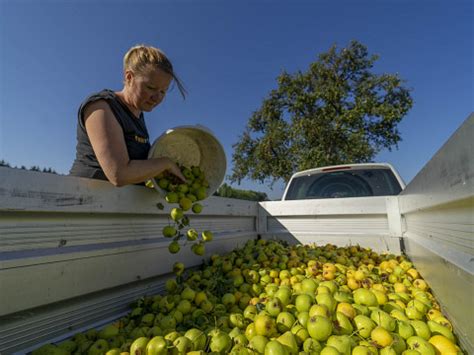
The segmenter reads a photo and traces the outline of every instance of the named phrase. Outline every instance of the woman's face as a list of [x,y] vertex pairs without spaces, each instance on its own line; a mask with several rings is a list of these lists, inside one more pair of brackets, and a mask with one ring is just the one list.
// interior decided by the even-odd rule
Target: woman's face
[[148,68],[145,73],[135,73],[127,71],[126,74],[126,78],[129,83],[129,98],[131,102],[129,104],[140,111],[149,112],[162,102],[170,85],[173,76],[158,68]]

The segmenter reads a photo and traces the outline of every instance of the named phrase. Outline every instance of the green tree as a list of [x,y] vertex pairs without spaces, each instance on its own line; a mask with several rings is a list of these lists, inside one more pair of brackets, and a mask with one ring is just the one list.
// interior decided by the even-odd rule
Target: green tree
[[3,159],[1,160],[0,161],[0,166],[18,169],[35,171],[40,172],[44,172],[49,173],[58,174],[55,170],[49,167],[47,168],[42,168],[42,169],[38,166],[31,166],[30,169],[28,169],[23,165],[19,168],[15,166],[16,167],[12,167],[8,162]]
[[340,50],[334,45],[325,53],[320,54],[318,60],[310,64],[306,72],[298,71],[294,76],[284,71],[277,79],[279,87],[271,91],[258,110],[254,112],[238,142],[233,145],[233,170],[230,178],[231,182],[240,182],[243,178],[274,184],[279,178],[287,182],[294,172],[317,167],[336,164],[370,162],[381,149],[391,150],[401,139],[397,126],[413,105],[409,89],[403,86],[405,82],[396,74],[375,74],[372,69],[379,56],[369,54],[365,45],[353,40],[347,47]]
[[214,194],[216,196],[231,198],[247,200],[256,201],[264,201],[269,199],[266,193],[232,188],[232,187],[225,183],[223,183]]

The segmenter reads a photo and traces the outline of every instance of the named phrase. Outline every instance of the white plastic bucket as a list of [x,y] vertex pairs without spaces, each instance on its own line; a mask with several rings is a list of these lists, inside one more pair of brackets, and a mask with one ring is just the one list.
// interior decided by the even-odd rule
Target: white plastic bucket
[[[169,129],[154,141],[149,152],[148,158],[167,157],[178,163],[188,167],[195,166],[199,166],[204,172],[209,183],[208,196],[211,196],[221,185],[225,177],[227,163],[224,150],[220,142],[208,128],[200,125],[191,125],[187,126],[180,126]],[[156,180],[153,177],[152,181],[155,188],[161,194],[165,193],[159,187]]]

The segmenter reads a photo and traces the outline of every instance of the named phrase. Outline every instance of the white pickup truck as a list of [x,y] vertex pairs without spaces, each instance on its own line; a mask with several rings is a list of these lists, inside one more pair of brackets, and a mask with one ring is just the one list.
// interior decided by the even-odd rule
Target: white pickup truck
[[[199,265],[203,260],[186,249],[171,257],[161,231],[167,222],[170,207],[160,210],[155,206],[162,199],[147,187],[131,186],[116,188],[108,182],[0,167],[0,354],[27,353],[42,344],[62,340],[78,332],[103,325],[126,314],[130,303],[140,297],[162,292],[175,260],[185,261],[187,266]],[[264,238],[278,238],[294,243],[308,243],[344,245],[357,244],[380,252],[405,253],[427,281],[452,323],[464,352],[474,354],[474,249],[474,164],[473,159],[474,115],[471,115],[406,187],[396,173],[388,178],[394,193],[367,193],[374,188],[362,182],[357,191],[348,189],[334,192],[335,185],[348,187],[341,174],[332,174],[334,178],[342,178],[323,188],[304,189],[305,181],[295,174],[286,191],[282,201],[257,202],[211,197],[204,201],[204,212],[191,220],[194,226],[215,231],[214,241],[208,245],[207,255],[229,251],[251,239]],[[356,167],[332,172],[355,172],[351,179],[359,180]],[[377,166],[379,172],[388,166]]]
[[398,195],[405,187],[405,183],[393,166],[387,163],[369,163],[365,164],[352,164],[329,166],[302,171],[295,173],[291,178],[285,189],[282,200],[320,199],[333,198],[349,198],[358,197],[389,196]]

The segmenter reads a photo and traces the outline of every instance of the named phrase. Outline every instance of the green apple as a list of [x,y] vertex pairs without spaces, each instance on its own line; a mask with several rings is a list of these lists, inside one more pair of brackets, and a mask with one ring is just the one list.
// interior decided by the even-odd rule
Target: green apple
[[422,338],[418,336],[412,336],[406,340],[409,350],[415,350],[419,352],[420,354],[425,355],[434,355],[436,354],[435,349],[429,342]]
[[415,332],[415,335],[427,340],[431,337],[431,332],[429,327],[424,321],[418,320],[414,320],[410,321],[410,324],[413,328]]
[[170,253],[175,254],[179,252],[180,250],[180,246],[178,241],[173,241],[168,245],[168,249]]
[[378,346],[376,347],[386,347],[391,345],[393,341],[393,337],[391,333],[386,329],[380,326],[378,326],[372,330],[371,334],[371,338],[373,342]]
[[[65,349],[63,349],[56,346],[52,344],[46,344],[37,349],[35,349],[32,353],[32,355],[67,355],[70,353]],[[97,354],[97,351],[96,353],[94,349],[94,353]],[[105,353],[106,349],[105,351],[101,354]]]
[[254,305],[247,305],[249,306],[245,307],[243,314],[244,318],[248,319],[249,320],[254,320],[254,319],[258,312],[257,307]]
[[382,308],[385,312],[390,313],[394,310],[397,310],[403,312],[404,309],[398,304],[396,302],[392,301],[388,301],[387,303],[383,304],[383,306]]
[[160,336],[155,336],[147,343],[146,348],[146,354],[149,355],[167,355],[168,353],[168,344],[164,337]]
[[232,326],[237,327],[240,329],[245,329],[246,325],[245,319],[243,314],[239,313],[231,313],[229,317],[229,321]]
[[202,240],[206,242],[214,240],[213,239],[213,233],[211,231],[207,230],[206,230],[201,233]]
[[271,298],[271,299],[267,301],[265,308],[269,315],[273,317],[277,317],[280,313],[282,310],[282,305],[279,299],[275,297],[276,298]]
[[184,335],[187,338],[193,343],[193,346],[194,350],[205,350],[207,341],[207,337],[205,333],[201,330],[196,328],[190,328],[192,329],[188,329]]
[[259,354],[263,354],[265,350],[265,347],[269,340],[264,336],[260,335],[256,335],[250,339],[249,343],[249,347],[254,350],[258,352]]
[[245,335],[244,334],[240,334],[236,336],[232,339],[234,345],[240,345],[244,347],[248,347],[247,346],[249,342]]
[[314,301],[313,297],[307,294],[301,294],[296,297],[295,301],[295,305],[298,312],[302,312],[309,311],[310,308]]
[[335,348],[331,346],[326,346],[321,350],[320,355],[341,355],[341,353]]
[[320,294],[316,296],[316,300],[318,305],[325,305],[331,314],[335,311],[337,306],[337,302],[332,295],[333,294]]
[[308,353],[313,354],[319,354],[322,349],[322,347],[318,340],[311,338],[309,338],[305,340],[303,344],[303,350]]
[[297,315],[296,316],[298,321],[302,326],[306,327],[307,325],[307,323],[310,317],[309,316],[309,312],[299,312],[295,314]]
[[340,291],[338,291],[333,294],[335,300],[340,303],[353,303],[353,298],[351,293]]
[[226,293],[222,296],[221,300],[222,304],[229,308],[235,304],[236,303],[236,299],[234,294],[232,293]]
[[417,309],[413,306],[411,307],[406,307],[405,309],[405,313],[408,318],[412,320],[421,320],[424,318],[424,314]]
[[364,338],[368,338],[369,337],[372,330],[376,327],[376,323],[369,318],[369,317],[362,315],[357,315],[354,319],[354,323],[358,331],[360,336]]
[[205,247],[204,243],[200,242],[192,245],[191,249],[193,253],[199,256],[203,256],[205,253]]
[[380,348],[379,355],[395,355],[400,354],[396,352],[392,346],[387,346],[389,347],[385,347],[381,349]]
[[405,340],[415,335],[415,331],[408,321],[397,321],[396,332]]
[[379,309],[376,309],[371,312],[371,314],[370,318],[378,325],[382,327],[391,332],[395,331],[396,326],[396,322],[395,319],[385,312]]
[[78,348],[78,344],[75,341],[68,339],[57,344],[57,347],[61,349],[63,349],[70,353],[72,353]]
[[348,317],[346,317],[343,313],[339,312],[336,312],[336,319],[334,323],[334,331],[336,335],[350,335],[353,331],[354,330],[352,325]]
[[295,335],[298,345],[300,345],[304,343],[304,341],[310,337],[308,332],[306,328],[301,325],[297,323],[289,330]]
[[262,354],[267,355],[288,355],[289,353],[281,343],[275,340],[273,340],[268,342],[265,346],[264,353]]
[[331,314],[326,306],[322,304],[314,304],[316,305],[312,305],[308,313],[309,317],[315,316],[317,315],[327,317],[325,318],[330,318]]
[[171,218],[176,222],[182,219],[184,215],[183,213],[183,209],[179,208],[175,207],[177,208],[173,208],[170,213]]
[[173,342],[173,346],[177,349],[178,353],[183,354],[185,354],[191,351],[193,351],[193,345],[192,341],[188,338],[184,336],[178,336]]
[[294,315],[289,312],[282,312],[278,314],[276,321],[277,330],[281,333],[283,333],[291,329],[294,324],[296,321]]
[[404,355],[421,355],[421,353],[416,350],[412,349],[408,349],[406,350],[401,354]]
[[378,306],[377,298],[376,298],[375,294],[368,289],[362,288],[357,288],[353,293],[354,302],[357,304],[364,305],[369,307],[372,306]]
[[[143,315],[141,319],[141,325],[150,327],[151,326],[153,325],[155,316],[153,313],[148,313],[144,315]],[[103,329],[104,332],[108,332],[110,334],[115,334],[111,336],[113,336],[118,334],[119,333],[119,329],[115,327],[116,329],[114,330],[111,328],[109,327],[113,327],[115,326],[109,326]],[[99,338],[101,333],[102,332],[99,332]]]
[[[176,307],[176,311],[177,309],[183,315],[189,314],[190,313],[192,309],[192,305],[190,301],[186,299],[184,299],[180,301]],[[177,319],[178,323],[180,322],[179,319]]]
[[140,337],[136,339],[135,339],[131,345],[130,350],[130,354],[145,354],[146,352],[146,347],[149,341],[150,340],[146,337]]
[[327,287],[329,290],[331,294],[333,294],[337,291],[339,287],[337,283],[335,281],[331,280],[329,281],[324,281],[319,284],[319,286]]
[[366,346],[360,345],[356,346],[355,346],[352,351],[352,355],[377,355],[377,353],[375,352],[370,348]]
[[167,340],[172,343],[179,337],[182,335],[178,332],[174,330],[170,331],[165,331],[166,335],[164,336],[165,340]]
[[298,353],[298,345],[296,339],[294,335],[291,331],[287,331],[278,337],[276,340],[283,345],[284,345],[291,355],[297,355]]
[[301,283],[301,285],[303,293],[308,293],[306,294],[314,295],[316,290],[318,286],[317,282],[314,279],[310,278],[305,278]]
[[331,346],[338,350],[341,354],[346,355],[351,355],[351,350],[352,350],[350,337],[346,335],[336,336],[338,335],[331,335],[327,340],[326,344],[327,346]]
[[186,237],[188,241],[193,241],[197,240],[199,235],[197,231],[196,230],[191,228],[186,233]]
[[395,350],[396,354],[400,354],[404,351],[406,350],[407,346],[405,341],[400,335],[396,333],[392,333],[393,341],[391,347]]
[[[198,214],[202,212],[203,208],[203,206],[202,205],[198,203],[194,203],[192,207],[192,209],[193,213]],[[188,195],[188,199],[189,197],[192,201],[193,199],[195,200],[197,199],[193,194],[192,197]]]
[[196,293],[193,289],[189,287],[185,287],[181,293],[180,295],[182,299],[184,299],[192,302],[194,299],[196,295]]
[[171,315],[165,315],[160,321],[159,326],[163,329],[174,329],[176,326],[176,319]]
[[217,334],[213,335],[210,342],[209,347],[211,351],[224,354],[228,352],[231,349],[232,345],[232,341],[229,335],[226,333],[222,331],[218,331]]
[[356,311],[357,314],[368,316],[370,315],[370,311],[368,307],[364,305],[360,305],[355,303],[351,305]]
[[455,342],[455,338],[453,334],[449,328],[442,325],[434,321],[430,320],[427,323],[432,335],[441,335],[445,337],[453,342]]
[[177,231],[175,227],[171,226],[165,226],[162,231],[163,236],[167,238],[171,238],[175,236],[177,233]]
[[325,317],[319,316],[313,316],[308,320],[307,329],[310,336],[314,339],[321,341],[326,341],[332,333],[333,327],[331,320]]
[[283,306],[284,307],[291,303],[292,296],[292,292],[290,288],[286,286],[281,286],[277,291],[274,296],[279,299],[281,303]]
[[398,320],[407,321],[409,321],[409,319],[405,314],[403,310],[402,311],[397,309],[393,309],[390,313],[390,315],[394,318]]
[[268,337],[272,337],[276,332],[276,323],[274,319],[268,315],[263,313],[260,313],[260,314],[256,316],[254,321],[255,333],[258,335],[262,335]]

